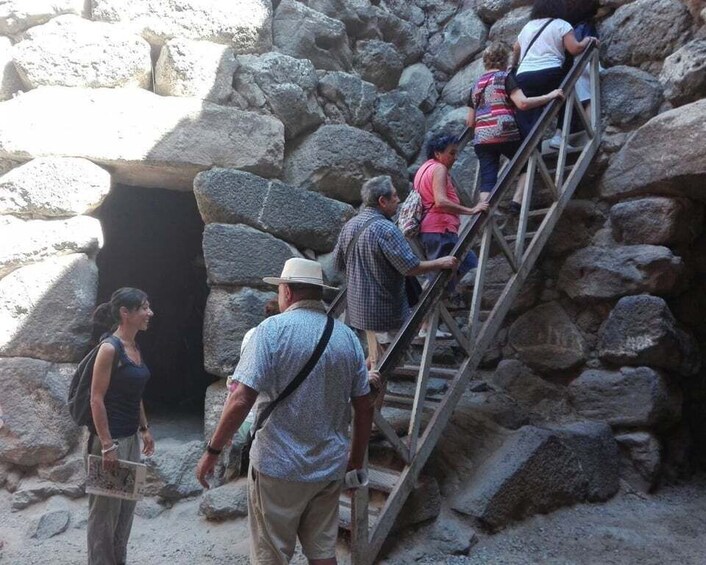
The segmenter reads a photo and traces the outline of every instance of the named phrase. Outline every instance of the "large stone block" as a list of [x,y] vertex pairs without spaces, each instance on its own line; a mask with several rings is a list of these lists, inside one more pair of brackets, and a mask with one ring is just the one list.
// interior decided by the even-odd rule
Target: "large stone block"
[[370,0],[300,0],[300,2],[313,10],[322,13],[331,18],[337,19],[344,23],[349,34],[354,37],[361,33],[365,33],[374,22],[376,14]]
[[296,137],[304,132],[315,128],[324,121],[325,117],[316,97],[317,81],[316,70],[310,61],[295,58],[278,53],[269,53],[259,56],[242,56],[238,58],[240,67],[234,78],[235,89],[246,99],[250,107],[261,107],[266,104],[274,115],[282,121],[285,127],[285,134],[288,139]]
[[704,207],[698,203],[684,198],[652,197],[618,203],[611,208],[610,217],[613,236],[615,240],[627,244],[678,245],[691,243],[703,231]]
[[72,421],[66,406],[69,382],[75,367],[74,365],[58,365],[35,359],[23,358],[0,358],[0,394],[3,411],[3,425],[0,429],[0,460],[9,463],[26,467],[53,463],[68,453],[77,442],[80,430]]
[[18,93],[24,90],[24,86],[18,74],[13,61],[13,54],[12,45],[8,37],[0,37],[0,101],[8,100]]
[[579,200],[575,199],[568,202],[567,206],[554,229],[546,246],[546,253],[553,256],[563,255],[589,245],[594,235],[604,225],[605,217],[595,202],[588,200]]
[[452,73],[461,66],[469,61],[484,48],[488,35],[488,31],[484,23],[473,10],[468,9],[459,13],[449,22],[445,26],[443,32],[436,42],[430,45],[430,50],[436,67],[447,73]]
[[604,118],[611,124],[621,127],[633,127],[641,125],[656,115],[663,101],[662,87],[657,79],[651,73],[632,67],[620,65],[604,70],[601,74],[600,86],[601,94],[601,107]]
[[406,192],[408,185],[405,161],[388,145],[373,134],[345,125],[325,125],[301,141],[288,155],[285,162],[283,177],[286,182],[311,190],[319,192],[336,199],[355,204],[360,202],[360,188],[365,181],[377,175],[390,175],[398,191]]
[[473,476],[451,500],[451,505],[454,510],[478,519],[483,525],[495,531],[513,521],[538,513],[544,513],[585,499],[588,480],[582,471],[580,460],[555,432],[527,426],[508,437],[501,447],[475,472]]
[[667,304],[662,298],[646,295],[622,297],[610,314],[601,337],[599,355],[603,361],[617,365],[648,366],[657,367],[688,375],[698,371],[699,367],[698,349],[694,339],[679,327]]
[[199,506],[199,514],[204,515],[207,520],[226,520],[244,517],[248,515],[247,494],[247,479],[241,479],[241,480],[223,485],[217,488],[207,491],[202,497]]
[[421,63],[417,63],[404,69],[400,77],[398,84],[399,89],[406,92],[412,102],[424,112],[428,112],[433,109],[439,96],[433,75],[430,69]]
[[284,129],[282,123],[273,118],[209,103],[193,98],[162,97],[140,89],[83,89],[56,87],[45,87],[0,104],[0,159],[22,160],[43,155],[82,157],[109,166],[118,182],[130,185],[191,190],[194,176],[200,171],[215,166],[238,168],[266,176],[276,176],[280,174],[284,150]]
[[666,58],[659,79],[665,87],[665,96],[673,105],[678,106],[695,101],[706,96],[706,40],[693,40]]
[[408,160],[412,159],[418,154],[424,138],[425,128],[425,121],[424,114],[412,102],[405,92],[394,91],[378,97],[372,121],[374,130],[380,134],[396,151]]
[[149,468],[148,481],[145,494],[158,496],[163,499],[173,501],[193,496],[201,493],[203,489],[197,480],[194,471],[204,449],[203,442],[199,440],[184,442],[178,439],[163,438],[152,456],[148,457],[145,461]]
[[530,4],[530,0],[477,0],[474,5],[476,11],[483,21],[490,23],[496,22],[512,10],[524,5]]
[[666,294],[674,290],[677,286],[684,267],[682,260],[665,247],[646,245],[636,245],[612,248],[586,247],[574,253],[566,260],[559,273],[558,287],[574,299],[585,300],[613,300],[627,295],[641,293]]
[[318,85],[318,92],[322,98],[335,106],[342,116],[346,123],[360,128],[369,122],[373,112],[376,99],[377,91],[372,83],[362,80],[355,75],[337,71],[335,72],[327,72],[320,77]]
[[310,248],[320,253],[333,250],[342,225],[356,213],[351,206],[325,197],[317,193],[293,187],[277,181],[269,181],[248,173],[231,169],[213,169],[198,174],[194,183],[194,191],[202,218],[207,223],[245,224],[285,240],[300,248]]
[[233,76],[239,66],[233,50],[230,46],[204,41],[192,40],[183,38],[170,39],[162,48],[155,69],[155,92],[160,95],[171,96],[193,97],[224,104],[231,96]]
[[404,60],[393,44],[378,40],[365,40],[356,42],[356,50],[354,60],[355,68],[363,80],[373,83],[380,89],[387,91],[394,89],[397,85],[404,67]]
[[402,56],[405,65],[409,65],[419,60],[424,53],[427,41],[423,28],[408,21],[400,17],[402,11],[398,7],[390,8],[386,10],[381,7],[377,7],[375,11],[377,18],[377,25],[385,42],[393,44]]
[[294,0],[282,0],[277,8],[273,22],[274,43],[278,51],[296,58],[310,60],[316,68],[331,70],[350,70],[352,63],[352,55],[348,42],[345,25],[338,19],[331,18]]
[[16,35],[34,26],[45,23],[56,16],[63,14],[83,15],[87,6],[86,0],[4,0],[0,6],[0,35]]
[[19,268],[51,256],[78,253],[84,253],[90,256],[95,256],[104,241],[100,221],[85,215],[65,220],[46,221],[40,220],[24,221],[13,216],[0,216],[0,267],[0,278]]
[[586,358],[586,345],[581,333],[558,303],[550,302],[536,307],[518,318],[512,325],[509,332],[509,343],[517,352],[521,360],[534,369],[540,371],[558,371],[569,370],[582,364]]
[[26,33],[25,38],[14,46],[13,53],[14,63],[25,86],[29,89],[41,86],[62,86],[100,88],[130,87],[151,88],[152,68],[149,43],[140,36],[112,25],[100,22],[92,22],[74,15],[65,15],[56,18],[45,24],[31,29]]
[[266,276],[276,276],[280,273],[285,262],[289,258],[301,256],[295,248],[271,235],[241,224],[236,225],[215,223],[206,225],[203,238],[204,257],[210,284],[234,286],[266,286],[261,279]]
[[0,356],[29,357],[59,362],[76,362],[80,360],[90,344],[91,330],[91,314],[96,302],[98,275],[96,264],[82,253],[52,258],[15,270],[0,280]]
[[600,26],[599,33],[601,40],[601,59],[610,66],[623,64],[648,69],[660,66],[664,58],[678,49],[688,39],[692,18],[684,3],[677,0],[636,0],[620,7]]
[[441,97],[444,102],[452,106],[467,106],[472,87],[481,75],[485,72],[485,68],[481,58],[471,63],[462,69],[452,77],[442,90]]
[[0,178],[0,213],[32,218],[66,217],[88,213],[96,209],[109,193],[111,186],[111,176],[106,170],[85,159],[64,157],[39,157],[11,170]]
[[653,434],[646,432],[630,432],[616,435],[615,439],[619,445],[623,460],[621,467],[621,474],[624,480],[632,487],[644,492],[650,492],[657,486],[662,468],[661,462],[662,458],[660,442]]
[[216,287],[211,290],[206,305],[204,323],[204,365],[208,372],[225,378],[231,376],[240,356],[240,350],[243,337],[247,331],[261,322],[264,318],[264,304],[277,296],[274,292],[265,292],[249,288],[230,290]]
[[[642,194],[680,195],[705,201],[703,184],[706,180],[706,144],[695,141],[706,137],[706,100],[701,100],[661,114],[652,119],[634,133],[611,162],[602,179],[599,192],[604,199],[617,199]],[[665,146],[671,150],[665,151]]]
[[585,418],[605,421],[615,427],[657,427],[671,424],[679,420],[681,413],[681,395],[678,390],[670,385],[662,374],[647,367],[624,367],[618,371],[586,370],[568,386],[574,408]]
[[225,402],[228,396],[228,391],[225,379],[220,379],[207,387],[204,402],[204,438],[211,438],[216,428],[221,416]]
[[517,39],[520,32],[524,26],[529,21],[531,9],[529,6],[523,6],[514,9],[506,13],[491,26],[488,38],[491,41],[502,41],[512,46]]
[[177,37],[204,40],[230,45],[238,53],[264,52],[272,47],[272,7],[271,0],[92,0],[92,19],[113,23],[141,34],[153,45],[160,46],[170,39]]

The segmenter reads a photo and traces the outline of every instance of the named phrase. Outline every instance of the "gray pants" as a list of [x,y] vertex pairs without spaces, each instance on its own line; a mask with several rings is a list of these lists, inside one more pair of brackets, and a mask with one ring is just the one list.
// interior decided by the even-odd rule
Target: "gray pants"
[[[87,530],[88,565],[120,565],[126,563],[127,545],[132,525],[136,502],[98,495],[89,495],[89,506]],[[118,459],[140,462],[139,440],[136,434],[130,437],[119,438]],[[87,453],[101,456],[101,442],[96,436],[89,436]]]

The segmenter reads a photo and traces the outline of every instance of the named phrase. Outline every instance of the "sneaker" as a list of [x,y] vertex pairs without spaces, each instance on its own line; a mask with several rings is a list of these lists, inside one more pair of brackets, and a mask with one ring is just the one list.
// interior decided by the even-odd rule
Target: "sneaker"
[[[441,330],[437,329],[436,334],[436,339],[452,339],[452,334]],[[417,337],[422,340],[426,339],[428,334],[428,330],[422,328],[419,332]]]
[[[562,140],[561,135],[555,134],[549,141],[548,145],[551,149],[560,150]],[[573,151],[578,149],[568,143],[565,146],[567,151]]]
[[509,215],[514,216],[519,216],[521,211],[521,204],[517,202],[513,201],[511,201],[508,205],[507,210]]

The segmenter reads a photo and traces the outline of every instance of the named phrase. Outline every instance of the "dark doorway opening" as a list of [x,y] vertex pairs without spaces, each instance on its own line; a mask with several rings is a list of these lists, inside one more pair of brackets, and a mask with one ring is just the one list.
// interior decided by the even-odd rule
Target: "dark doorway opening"
[[167,405],[202,412],[205,389],[216,379],[203,369],[203,317],[208,291],[202,251],[202,237],[204,225],[199,214],[193,193],[147,188],[116,186],[96,213],[102,224],[105,242],[97,258],[99,273],[98,302],[106,301],[115,289],[124,286],[138,287],[147,292],[155,315],[148,331],[138,334],[138,343],[152,375],[145,393],[145,403],[156,408]]

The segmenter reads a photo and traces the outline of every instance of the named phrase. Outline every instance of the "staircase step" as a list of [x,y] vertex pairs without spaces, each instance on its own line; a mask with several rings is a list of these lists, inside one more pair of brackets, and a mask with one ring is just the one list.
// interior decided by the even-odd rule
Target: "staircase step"
[[[351,499],[343,493],[339,500],[339,528],[341,529],[350,531],[352,522],[351,515],[352,514]],[[369,520],[369,529],[371,529],[375,521],[374,519],[378,517],[380,512],[378,508],[369,505],[368,510],[369,518],[373,518],[373,520]]]
[[368,470],[369,484],[368,488],[387,493],[392,492],[399,478],[400,473],[383,467],[369,466]]
[[552,208],[540,208],[542,209],[530,210],[527,216],[532,217],[543,216],[547,214],[551,209]]
[[[430,369],[429,378],[437,378],[450,380],[456,376],[458,370],[453,368],[439,367],[431,367]],[[416,378],[419,374],[420,366],[414,365],[404,365],[394,370],[393,374],[399,376],[404,376]]]
[[[398,408],[407,409],[411,409],[414,403],[414,397],[403,395],[386,393],[384,399],[385,405]],[[423,409],[432,411],[436,410],[441,399],[436,399],[428,397],[424,400]]]
[[[525,239],[531,239],[535,236],[537,232],[526,232],[525,235]],[[517,235],[516,234],[514,235],[510,235],[504,237],[508,241],[516,241],[517,239]]]

